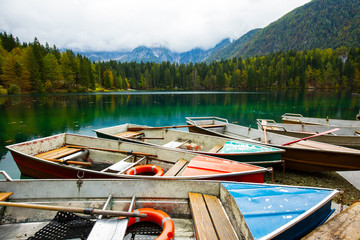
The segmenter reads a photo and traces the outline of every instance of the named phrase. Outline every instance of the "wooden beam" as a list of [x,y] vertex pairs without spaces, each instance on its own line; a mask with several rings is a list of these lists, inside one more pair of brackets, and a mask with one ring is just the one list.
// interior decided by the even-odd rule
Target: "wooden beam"
[[191,210],[195,227],[196,239],[199,240],[218,240],[218,238],[206,206],[205,202],[201,193],[193,193],[189,192],[189,197]]

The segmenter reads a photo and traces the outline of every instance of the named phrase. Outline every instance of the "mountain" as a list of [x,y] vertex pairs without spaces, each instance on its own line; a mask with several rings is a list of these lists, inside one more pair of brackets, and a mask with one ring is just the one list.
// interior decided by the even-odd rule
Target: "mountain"
[[[314,0],[288,13],[281,18],[262,29],[257,30],[246,42],[245,35],[232,43],[222,50],[209,58],[211,61],[238,56],[247,57],[245,56],[264,55],[270,53],[279,51],[298,50],[308,50],[316,48],[324,49],[327,48],[337,48],[343,46],[349,47],[360,45],[360,0]],[[254,33],[250,31],[248,34]]]
[[205,50],[200,48],[195,48],[189,51],[180,53],[174,52],[164,47],[154,47],[150,48],[145,46],[140,46],[136,48],[131,51],[107,52],[78,52],[81,54],[86,56],[92,61],[103,61],[114,60],[122,62],[153,62],[160,63],[164,61],[168,61],[172,63],[180,63],[178,64],[193,62],[193,63],[205,61],[208,57],[219,51],[224,48],[231,43],[229,38],[223,40],[214,47],[210,49]]
[[219,50],[215,52],[210,56],[205,61],[209,63],[217,60],[224,59],[228,58],[228,56],[235,56],[240,49],[259,31],[262,29],[259,29],[261,28],[252,30],[245,34],[243,36],[229,44]]
[[186,52],[180,54],[180,58],[182,63],[196,62],[200,62],[207,61],[208,58],[213,55],[225,48],[231,43],[229,38],[223,40],[219,43],[213,48],[207,50],[203,50],[199,48],[196,48],[190,51]]
[[158,47],[152,48],[141,46],[136,48],[131,51],[109,52],[83,52],[81,53],[93,61],[106,61],[111,59],[123,62],[159,62],[168,61],[177,63],[202,62],[210,62],[240,56],[245,57],[259,55],[264,55],[278,51],[299,50],[309,50],[317,48],[323,49],[330,48],[337,48],[342,46],[351,47],[360,45],[360,0],[314,0],[302,6],[295,9],[269,25],[262,29],[255,29],[250,31],[238,39],[232,42],[228,39],[225,39],[213,48],[207,50],[196,48],[186,52],[180,53],[175,52],[163,47]]

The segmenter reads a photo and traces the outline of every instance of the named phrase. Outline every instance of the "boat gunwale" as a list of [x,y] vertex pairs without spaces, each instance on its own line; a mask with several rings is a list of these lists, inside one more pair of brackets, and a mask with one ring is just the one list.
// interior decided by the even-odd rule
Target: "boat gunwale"
[[[316,125],[324,126],[343,127],[360,127],[360,121],[358,120],[339,119],[331,118],[323,118],[309,117],[305,117],[300,114],[294,113],[286,113],[281,116],[283,123],[287,122],[290,124],[295,124]],[[340,124],[338,123],[345,122],[345,125]],[[330,123],[330,121],[335,121],[335,123]]]

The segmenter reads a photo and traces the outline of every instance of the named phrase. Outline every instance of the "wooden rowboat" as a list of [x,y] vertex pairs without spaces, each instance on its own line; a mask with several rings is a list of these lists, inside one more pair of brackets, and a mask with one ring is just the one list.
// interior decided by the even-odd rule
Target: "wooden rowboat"
[[[257,119],[258,129],[263,130],[266,128],[266,131],[284,135],[298,138],[302,138],[306,137],[322,132],[327,131],[334,128],[333,126],[323,125],[315,125],[297,124],[293,124],[277,123],[273,120],[269,119]],[[340,127],[338,131],[313,138],[313,141],[315,141],[327,143],[346,147],[360,149],[360,127]]]
[[173,130],[169,128],[179,128],[185,126],[159,127],[153,127],[131,124],[124,124],[116,126],[94,130],[98,137],[140,143],[155,146],[160,146],[175,149],[180,149],[196,153],[204,154],[233,160],[267,167],[282,162],[281,155],[285,150],[268,146],[261,144],[253,143],[225,138],[193,133],[184,131]]
[[[243,181],[263,182],[263,176],[267,169],[252,165],[219,158],[175,150],[144,145],[79,135],[65,133],[8,146],[15,162],[23,175],[35,178],[106,178],[149,179],[153,178],[162,179],[215,179],[220,180]],[[143,172],[148,175],[139,175]]]
[[[337,194],[337,190],[290,186],[229,182],[174,180],[149,180],[145,181],[137,180],[106,179],[64,180],[14,180],[8,179],[8,181],[0,181],[0,191],[2,195],[10,194],[5,202],[1,202],[1,221],[0,230],[2,239],[26,239],[32,236],[42,236],[48,239],[54,239],[54,235],[71,236],[72,239],[86,238],[90,240],[99,239],[128,239],[132,237],[150,237],[133,233],[141,231],[143,224],[138,223],[128,227],[134,220],[134,217],[126,218],[108,217],[108,215],[117,216],[122,216],[144,212],[143,208],[153,208],[147,211],[161,211],[165,224],[163,228],[152,222],[146,224],[146,232],[151,234],[153,239],[162,232],[167,232],[168,237],[160,239],[197,239],[201,240],[224,239],[298,239],[323,223],[332,213],[331,200]],[[89,214],[96,212],[102,213],[102,218],[92,215],[88,216],[80,213],[74,214],[68,212],[75,212],[74,208]],[[59,209],[63,212],[57,213],[46,209]],[[173,226],[173,234],[169,233],[169,225]],[[139,218],[141,222],[147,219]]]
[[339,127],[356,127],[360,128],[360,121],[358,120],[346,120],[338,119],[322,118],[318,118],[304,117],[300,114],[288,113],[284,113],[286,114],[282,115],[282,119],[283,123],[293,124],[297,124],[318,125],[327,125]]
[[[304,141],[300,141],[301,139],[278,134],[230,123],[225,119],[217,117],[192,117],[190,118],[186,118],[188,124],[193,126],[188,129],[191,131],[206,134],[226,137],[234,139],[246,140],[262,142],[275,147],[282,148],[286,150],[282,155],[282,159],[285,160],[285,167],[301,171],[311,172],[334,171],[343,171],[360,170],[360,151],[355,149],[349,148],[308,140]],[[205,127],[200,127],[203,125],[219,125],[221,124],[225,126],[209,129]]]

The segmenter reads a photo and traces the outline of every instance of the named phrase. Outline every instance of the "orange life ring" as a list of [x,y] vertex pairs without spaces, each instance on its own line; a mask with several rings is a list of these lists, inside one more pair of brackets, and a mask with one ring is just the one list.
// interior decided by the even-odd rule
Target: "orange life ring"
[[150,164],[146,165],[141,165],[133,167],[128,170],[127,170],[126,174],[130,175],[134,175],[145,172],[151,172],[155,173],[155,176],[163,176],[164,174],[164,170],[160,167],[155,165],[151,165]]
[[129,218],[128,226],[130,226],[135,223],[140,222],[138,221],[143,222],[147,221],[155,223],[160,226],[163,230],[161,234],[155,239],[158,240],[169,240],[174,238],[174,230],[175,232],[174,222],[172,221],[170,216],[166,213],[160,210],[158,210],[151,208],[140,208],[142,209],[138,209],[131,211],[133,212],[143,214],[147,214],[147,218],[139,218],[135,217]]

